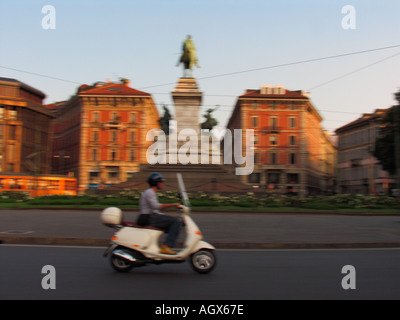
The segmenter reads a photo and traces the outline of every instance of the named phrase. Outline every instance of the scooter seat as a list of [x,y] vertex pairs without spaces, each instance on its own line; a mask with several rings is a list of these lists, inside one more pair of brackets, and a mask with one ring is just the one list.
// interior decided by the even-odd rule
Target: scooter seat
[[124,221],[123,220],[122,225],[126,227],[130,227],[144,229],[148,229],[161,231],[165,232],[166,230],[162,228],[160,228],[153,226],[149,225],[143,226],[140,225],[135,222]]

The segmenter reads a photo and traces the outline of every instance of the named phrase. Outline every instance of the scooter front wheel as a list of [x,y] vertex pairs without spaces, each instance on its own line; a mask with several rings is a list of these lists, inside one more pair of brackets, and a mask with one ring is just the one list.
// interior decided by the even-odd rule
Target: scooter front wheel
[[215,251],[211,250],[202,249],[191,255],[191,257],[190,262],[193,269],[197,272],[203,274],[209,273],[210,272],[215,268],[217,260],[214,252]]

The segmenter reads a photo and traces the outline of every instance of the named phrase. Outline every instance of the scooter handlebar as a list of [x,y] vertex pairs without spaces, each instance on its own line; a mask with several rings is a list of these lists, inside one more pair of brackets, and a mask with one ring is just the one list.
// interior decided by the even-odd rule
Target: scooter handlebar
[[190,208],[186,206],[182,205],[181,204],[180,211],[181,209],[181,214],[184,215],[190,215]]

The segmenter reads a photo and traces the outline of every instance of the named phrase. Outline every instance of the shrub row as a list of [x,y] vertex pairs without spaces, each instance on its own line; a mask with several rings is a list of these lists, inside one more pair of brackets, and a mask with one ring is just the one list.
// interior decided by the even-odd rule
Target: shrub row
[[[225,206],[243,208],[281,208],[285,207],[294,208],[317,209],[329,210],[338,209],[373,209],[400,208],[400,204],[399,199],[385,196],[349,195],[317,196],[310,196],[305,198],[301,198],[293,196],[264,194],[263,195],[251,193],[226,195],[216,194],[209,194],[202,192],[189,194],[190,202],[193,207],[223,207]],[[85,205],[116,206],[120,205],[138,207],[141,191],[123,191],[119,193],[111,195],[81,195],[77,196],[55,195],[32,198],[25,193],[17,192],[8,192],[0,193],[0,203],[22,203],[33,206],[54,205],[76,206]],[[181,202],[176,192],[167,191],[158,194],[160,202]]]

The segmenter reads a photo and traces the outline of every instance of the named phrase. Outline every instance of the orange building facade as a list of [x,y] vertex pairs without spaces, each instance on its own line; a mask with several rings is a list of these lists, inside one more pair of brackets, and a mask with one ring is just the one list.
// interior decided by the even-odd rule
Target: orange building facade
[[57,118],[55,126],[53,161],[53,168],[58,173],[68,173],[77,177],[79,190],[96,189],[120,183],[128,180],[133,173],[138,172],[140,164],[146,163],[146,151],[151,142],[146,141],[147,132],[152,129],[160,128],[158,111],[150,94],[129,87],[129,83],[101,83],[92,86],[84,85],[80,86],[76,95],[57,109]]
[[297,194],[303,195],[329,193],[333,192],[334,184],[334,175],[335,149],[328,134],[322,128],[321,124],[322,118],[311,102],[307,93],[300,91],[290,91],[281,86],[274,87],[265,86],[257,90],[249,90],[239,97],[227,126],[228,130],[243,129],[243,136],[246,129],[254,129],[254,172],[248,176],[243,176],[242,181],[255,187],[265,189],[270,193]]

